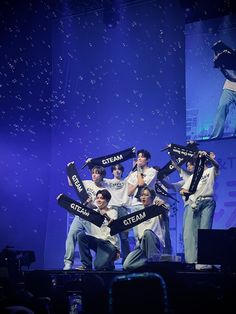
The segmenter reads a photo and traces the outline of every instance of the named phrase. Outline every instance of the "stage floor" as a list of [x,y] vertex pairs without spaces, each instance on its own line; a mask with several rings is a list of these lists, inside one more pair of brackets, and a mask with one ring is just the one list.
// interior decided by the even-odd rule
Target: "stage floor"
[[[150,312],[141,310],[141,306],[145,305],[146,299],[151,303],[154,313],[160,303],[158,289],[159,282],[155,282],[156,287],[150,293],[150,286],[153,285],[152,277],[157,275],[161,277],[164,283],[168,301],[168,311],[172,314],[202,314],[207,313],[224,314],[235,313],[236,309],[236,299],[235,295],[236,287],[236,272],[226,272],[216,268],[210,271],[196,271],[193,266],[179,262],[160,262],[151,264],[132,272],[123,271],[121,267],[113,271],[85,271],[71,270],[67,271],[59,270],[40,270],[28,271],[24,273],[25,285],[30,292],[39,297],[49,296],[55,313],[69,313],[69,309],[73,304],[77,304],[77,313],[92,314],[121,313],[148,313]],[[117,312],[114,304],[120,304]],[[135,280],[139,277],[139,282]]]

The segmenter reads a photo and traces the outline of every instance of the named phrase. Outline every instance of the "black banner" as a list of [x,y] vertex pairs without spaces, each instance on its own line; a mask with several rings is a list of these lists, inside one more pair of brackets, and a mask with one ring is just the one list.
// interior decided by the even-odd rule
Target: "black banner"
[[176,201],[176,202],[180,202],[176,199],[169,193],[163,188],[157,183],[159,182],[156,182],[155,185],[155,190],[156,194],[158,194],[172,199]]
[[187,201],[190,195],[195,193],[197,189],[198,184],[201,178],[204,171],[205,162],[207,158],[206,156],[200,156],[198,155],[195,165],[194,173],[193,174],[189,189],[189,193],[185,195],[185,200]]
[[[171,145],[162,150],[168,150],[168,154],[173,158],[179,167],[180,167],[187,162],[195,155],[198,150],[197,143],[193,142],[195,143],[189,143],[185,146],[174,144],[169,144]],[[157,179],[160,180],[169,175],[176,170],[172,163],[171,159],[167,164],[158,171],[157,175]]]
[[176,159],[179,158],[185,158],[190,159],[198,150],[197,146],[193,144],[188,144],[185,146],[175,144],[171,144],[169,148],[168,146],[168,152],[172,157],[173,155]]
[[135,147],[132,147],[127,149],[113,154],[107,155],[100,157],[91,159],[83,165],[82,169],[86,166],[88,166],[90,169],[96,166],[108,167],[113,165],[119,163],[123,162],[136,156],[136,151]]
[[77,194],[79,198],[82,203],[85,203],[89,196],[79,175],[74,162],[75,161],[68,163],[66,168],[67,174]]
[[163,205],[159,206],[155,205],[151,205],[143,209],[122,217],[118,219],[112,221],[109,226],[111,230],[110,232],[111,236],[112,236],[123,231],[131,228],[149,219],[162,214],[166,214],[167,210],[167,208]]
[[91,209],[76,201],[64,194],[60,194],[57,198],[58,203],[61,207],[65,208],[68,212],[74,215],[76,215],[94,224],[99,227],[103,224],[105,217],[99,213],[92,209]]
[[[165,177],[169,175],[177,169],[173,166],[171,159],[168,163],[157,172],[157,178],[158,180],[162,180]],[[186,158],[187,159],[183,158],[179,158],[176,160],[175,161],[180,168],[184,163],[188,162],[185,160],[189,160]]]

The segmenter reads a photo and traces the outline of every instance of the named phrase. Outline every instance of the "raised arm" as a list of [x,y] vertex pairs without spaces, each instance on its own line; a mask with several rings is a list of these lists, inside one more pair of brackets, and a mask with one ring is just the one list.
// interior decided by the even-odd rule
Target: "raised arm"
[[214,152],[210,152],[209,154],[205,151],[199,151],[199,155],[203,155],[207,157],[207,158],[211,163],[212,165],[215,169],[216,174],[218,174],[219,170],[219,165],[217,161],[215,160],[215,156]]
[[220,167],[218,162],[215,160],[215,156],[214,152],[210,152],[209,156],[208,154],[206,155],[209,161],[211,162],[215,169],[215,171],[218,175],[219,171],[219,167]]

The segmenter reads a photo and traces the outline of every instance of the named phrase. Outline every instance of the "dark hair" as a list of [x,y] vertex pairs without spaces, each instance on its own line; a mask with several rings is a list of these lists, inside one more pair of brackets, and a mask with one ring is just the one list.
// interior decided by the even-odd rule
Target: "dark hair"
[[151,155],[147,150],[143,149],[139,150],[137,152],[137,158],[139,154],[143,154],[141,155],[147,159],[151,159]]
[[109,191],[105,189],[101,190],[99,190],[97,191],[96,196],[99,194],[102,194],[103,198],[108,202],[109,202],[112,196],[111,195]]
[[149,191],[149,192],[151,196],[152,200],[154,200],[156,196],[156,194],[154,190],[149,188],[150,187],[145,186],[147,187],[144,187],[141,191],[141,196],[145,190]]
[[102,176],[103,179],[106,175],[106,171],[104,167],[100,166],[95,166],[91,169],[91,173],[92,173],[96,172]]
[[196,161],[196,158],[190,158],[186,163],[186,167],[188,164],[189,162],[191,165],[195,165]]
[[116,165],[112,165],[111,168],[111,172],[112,172],[117,169],[122,171],[123,174],[124,170],[124,166],[121,164],[114,164]]

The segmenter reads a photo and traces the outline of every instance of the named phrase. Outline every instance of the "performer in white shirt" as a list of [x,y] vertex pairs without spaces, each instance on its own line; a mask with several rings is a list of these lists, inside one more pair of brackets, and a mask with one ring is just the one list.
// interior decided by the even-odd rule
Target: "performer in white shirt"
[[[165,245],[165,226],[162,222],[161,215],[147,220],[138,225],[137,226],[137,232],[139,244],[127,257],[122,267],[126,270],[130,270],[135,269],[144,265],[151,261],[158,261],[160,258],[162,250]],[[153,202],[156,197],[155,191],[148,187],[144,187],[142,191],[140,197],[143,207],[147,207],[153,204]],[[164,201],[160,199],[156,199],[155,203],[160,206],[160,205],[164,204]]]
[[[104,180],[106,187],[112,195],[111,199],[109,203],[109,206],[116,210],[119,218],[128,215],[130,210],[130,198],[128,195],[128,180],[127,182],[128,177],[122,180],[122,176],[124,172],[124,168],[122,164],[117,164],[110,167],[113,175],[113,179],[109,179],[105,178]],[[121,248],[122,264],[130,251],[129,239],[128,238],[129,234],[129,230],[119,233],[121,244]]]
[[[216,203],[214,199],[214,189],[215,179],[219,172],[219,164],[216,162],[214,153],[210,153],[209,157],[209,161],[205,163],[204,171],[200,180],[198,184],[196,192],[193,194],[191,194],[186,202],[184,226],[184,230],[183,234],[185,259],[186,263],[197,263],[198,235],[198,229],[211,229],[212,227],[214,214],[216,206]],[[190,186],[192,179],[193,175],[192,174],[186,182],[185,182],[180,191],[180,195],[186,195]],[[199,155],[207,155],[207,152],[203,151],[199,151]],[[211,163],[213,167],[208,167],[209,162]]]
[[[136,168],[138,169],[131,173],[128,179],[128,194],[131,198],[132,196],[131,207],[131,211],[134,212],[143,208],[143,204],[140,200],[140,192],[143,187],[146,186],[153,188],[155,184],[157,172],[155,169],[148,166],[148,162],[149,162],[151,158],[151,154],[146,150],[142,149],[138,151],[137,150],[137,155]],[[137,229],[137,227],[133,227],[136,244],[138,244]]]
[[[75,216],[70,226],[69,232],[68,232],[65,245],[66,251],[64,257],[64,266],[63,270],[71,270],[74,262],[74,257],[75,247],[78,240],[78,234],[86,228],[89,223],[78,216]],[[96,166],[91,169],[92,180],[83,180],[84,186],[90,198],[87,201],[87,206],[91,208],[96,208],[95,200],[97,191],[103,189],[104,185],[103,179],[106,174],[104,167]],[[70,181],[68,185],[72,185]]]
[[96,203],[98,208],[97,211],[101,214],[110,218],[105,220],[100,228],[93,224],[89,222],[89,227],[84,231],[80,232],[78,236],[79,249],[82,265],[76,269],[79,270],[91,270],[93,267],[93,260],[92,255],[90,250],[96,252],[94,263],[94,268],[97,270],[112,270],[115,268],[114,263],[115,259],[119,257],[120,247],[120,243],[118,235],[110,236],[110,229],[108,226],[110,219],[112,220],[117,219],[117,211],[114,209],[108,207],[108,204],[111,198],[111,195],[109,191],[105,189],[98,191],[96,195]]

